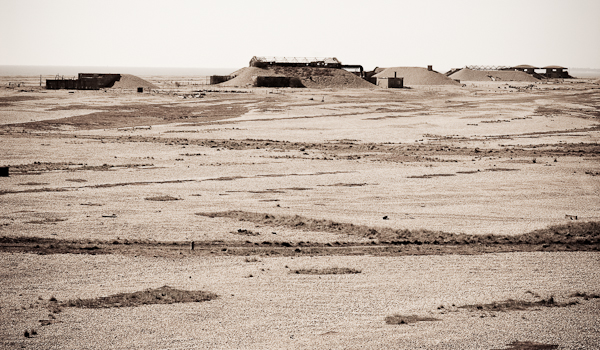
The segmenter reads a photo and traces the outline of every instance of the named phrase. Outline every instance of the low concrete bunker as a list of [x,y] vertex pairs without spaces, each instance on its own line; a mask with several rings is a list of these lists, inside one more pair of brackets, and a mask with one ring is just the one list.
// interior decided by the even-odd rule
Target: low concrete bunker
[[378,77],[377,80],[377,86],[379,86],[383,88],[403,88],[403,78],[401,77]]
[[253,76],[253,86],[258,87],[304,87],[302,83],[299,78],[294,77],[280,76]]
[[102,88],[111,88],[115,83],[121,79],[121,74],[84,73],[79,73],[77,79],[52,79],[46,80],[46,89],[63,89],[86,90],[98,90]]

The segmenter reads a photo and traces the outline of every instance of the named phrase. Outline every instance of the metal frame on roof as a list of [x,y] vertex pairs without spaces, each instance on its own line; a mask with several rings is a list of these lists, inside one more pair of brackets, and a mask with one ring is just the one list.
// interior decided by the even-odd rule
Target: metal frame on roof
[[253,67],[276,66],[301,67],[307,66],[316,67],[341,68],[342,64],[337,58],[333,57],[320,58],[316,57],[280,57],[258,56],[254,56],[250,61],[250,66]]
[[327,64],[329,63],[338,64],[342,64],[337,58],[333,57],[326,57],[322,58],[316,57],[286,57],[264,56],[255,56],[250,60],[255,62],[274,63],[291,63],[308,64],[318,62],[323,62]]

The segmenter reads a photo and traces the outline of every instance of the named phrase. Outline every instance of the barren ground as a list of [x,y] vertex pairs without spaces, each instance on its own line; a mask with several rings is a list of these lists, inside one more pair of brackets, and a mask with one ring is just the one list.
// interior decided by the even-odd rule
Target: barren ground
[[[0,259],[1,263],[0,348],[83,348],[350,349],[357,348],[496,349],[595,349],[600,341],[600,252],[600,89],[585,79],[546,83],[466,82],[466,86],[431,86],[397,90],[367,89],[238,89],[193,85],[169,86],[169,80],[147,78],[162,90],[141,94],[126,90],[88,91],[53,91],[30,87],[0,90],[0,166],[9,166],[11,177],[0,177]],[[165,285],[184,290],[202,290],[219,295],[211,301],[94,309],[67,307],[52,309],[50,297],[62,302],[158,288]],[[511,300],[531,301],[535,307],[489,310],[485,305]],[[436,319],[405,324],[386,324],[386,317],[398,314],[409,320]],[[326,271],[353,271],[328,275]]]

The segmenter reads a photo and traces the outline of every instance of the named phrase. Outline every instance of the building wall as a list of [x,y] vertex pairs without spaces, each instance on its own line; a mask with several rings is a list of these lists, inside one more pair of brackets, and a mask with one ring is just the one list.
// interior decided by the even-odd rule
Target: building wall
[[115,82],[120,80],[121,76],[120,74],[109,74],[87,73],[79,73],[78,79],[46,80],[46,89],[65,89],[88,90],[97,90],[101,88],[108,88],[113,86]]
[[221,83],[229,80],[232,79],[232,76],[224,76],[214,75],[209,77],[209,83],[212,85]]
[[[116,81],[120,81],[121,75],[119,74],[114,74],[92,73],[79,73],[78,76],[79,80],[83,80],[90,79],[97,80],[98,88],[112,87]],[[85,84],[88,85],[90,84]]]
[[259,87],[290,87],[290,77],[280,76],[257,76],[253,78],[254,86]]
[[84,80],[76,79],[67,79],[65,80],[46,80],[46,89],[61,89],[84,90],[98,90],[99,88],[98,79],[82,79]]
[[402,77],[398,78],[388,77],[383,77],[381,78],[377,78],[377,85],[383,88],[403,88],[403,79]]
[[568,72],[567,72],[562,69],[546,69],[546,73],[544,75],[548,78],[568,78],[569,76]]

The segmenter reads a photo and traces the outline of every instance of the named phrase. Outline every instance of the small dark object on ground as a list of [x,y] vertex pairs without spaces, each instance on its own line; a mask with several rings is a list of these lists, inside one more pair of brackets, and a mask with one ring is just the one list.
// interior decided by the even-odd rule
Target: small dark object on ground
[[334,268],[314,269],[305,269],[291,270],[290,273],[299,274],[321,275],[336,274],[356,274],[361,273],[361,270],[350,268],[344,268],[332,267]]
[[551,344],[533,343],[535,342],[525,341],[523,342],[519,341],[515,341],[515,342],[508,344],[509,348],[503,349],[493,349],[496,350],[548,350],[557,349],[558,345]]
[[148,197],[144,198],[147,200],[154,201],[176,201],[181,199],[167,195],[165,195],[163,196]]
[[407,315],[409,316],[400,315],[396,314],[396,315],[386,317],[385,320],[387,324],[397,325],[414,323],[422,321],[439,321],[440,319],[428,317],[423,317],[415,315]]
[[260,233],[251,231],[252,230],[242,229],[238,229],[237,232],[231,232],[234,234],[250,236],[256,236],[260,235]]

